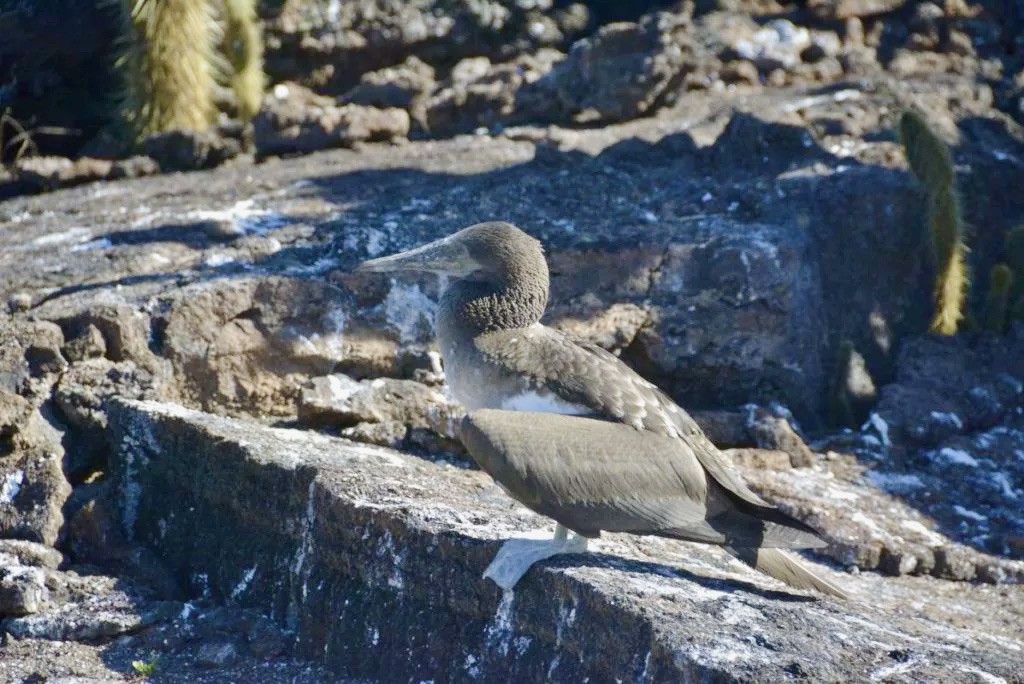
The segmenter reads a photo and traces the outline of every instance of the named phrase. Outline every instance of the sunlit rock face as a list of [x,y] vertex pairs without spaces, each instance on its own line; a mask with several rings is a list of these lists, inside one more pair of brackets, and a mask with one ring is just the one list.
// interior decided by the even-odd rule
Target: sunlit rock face
[[[901,655],[878,659],[878,643],[885,643],[892,653],[913,652],[916,666],[936,677],[953,676],[967,668],[1006,678],[1015,673],[1022,594],[1007,587],[861,572],[840,577],[853,602],[788,600],[783,586],[737,564],[713,548],[656,538],[609,535],[591,542],[589,554],[564,556],[531,569],[513,591],[502,592],[480,576],[505,539],[551,537],[551,523],[515,504],[483,473],[304,431],[266,428],[156,403],[116,402],[111,415],[115,445],[115,478],[123,507],[132,512],[130,535],[159,552],[181,581],[201,591],[262,611],[289,628],[298,652],[337,671],[372,677],[416,678],[439,672],[487,681],[552,672],[559,679],[611,676],[675,679],[690,675],[772,679],[796,668],[814,678],[881,676],[907,661]],[[838,466],[833,474],[820,468],[767,471],[813,498],[833,554],[853,525],[864,528],[863,539],[848,538],[847,550],[905,537],[943,549],[957,546],[922,517],[906,510],[903,524],[886,517],[896,501]],[[608,630],[620,630],[628,624],[630,638],[607,641]],[[601,653],[600,657],[566,657],[568,652]],[[190,475],[202,467],[204,478]]]

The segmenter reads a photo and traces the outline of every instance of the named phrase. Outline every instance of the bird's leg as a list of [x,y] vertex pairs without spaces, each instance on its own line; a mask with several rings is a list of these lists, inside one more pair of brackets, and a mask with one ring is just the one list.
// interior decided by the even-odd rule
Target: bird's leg
[[511,539],[505,542],[499,550],[494,559],[485,571],[483,578],[489,578],[504,590],[512,589],[521,578],[535,563],[560,554],[586,552],[588,539],[578,535],[568,536],[568,530],[562,526],[558,525],[553,539]]
[[588,546],[588,539],[574,532],[572,539],[568,539],[569,530],[560,524],[556,523],[553,540],[557,542],[564,542],[566,546],[567,552],[582,553],[586,551]]

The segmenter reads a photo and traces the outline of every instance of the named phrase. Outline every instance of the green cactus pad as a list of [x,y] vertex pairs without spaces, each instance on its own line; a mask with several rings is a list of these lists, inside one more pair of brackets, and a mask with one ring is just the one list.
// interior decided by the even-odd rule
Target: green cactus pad
[[845,339],[839,344],[832,383],[829,388],[828,403],[829,420],[833,425],[845,427],[856,427],[856,422],[848,385],[850,366],[854,351],[853,342]]
[[913,173],[924,186],[931,195],[953,185],[955,176],[953,160],[947,145],[929,126],[922,115],[908,109],[901,116],[899,124],[899,134],[910,167]]
[[1010,290],[1014,280],[1014,274],[1008,265],[1000,263],[994,266],[990,273],[990,285],[986,300],[984,316],[984,324],[986,329],[993,332],[1002,332],[1006,325]]

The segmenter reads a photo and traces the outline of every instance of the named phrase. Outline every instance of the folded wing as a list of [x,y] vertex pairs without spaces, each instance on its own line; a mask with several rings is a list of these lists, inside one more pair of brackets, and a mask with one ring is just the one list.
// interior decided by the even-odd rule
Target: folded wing
[[718,474],[705,467],[695,450],[684,440],[602,420],[554,414],[485,409],[471,413],[462,422],[462,440],[478,464],[522,504],[585,536],[596,536],[602,531],[649,534],[738,547],[813,548],[823,544],[813,529],[766,504],[750,491],[756,503],[734,494],[735,482],[749,493],[738,477],[723,463],[717,463],[733,482],[721,483]]
[[[636,430],[679,439],[721,487],[738,499],[755,506],[773,508],[746,486],[689,414],[656,386],[642,377],[616,356],[596,345],[570,338],[555,330],[542,326],[535,326],[524,333],[501,331],[480,336],[475,343],[490,362],[502,365],[513,375],[531,378],[539,391],[549,393],[568,403],[588,408],[594,417],[627,425]],[[509,335],[516,336],[517,344],[508,344]]]

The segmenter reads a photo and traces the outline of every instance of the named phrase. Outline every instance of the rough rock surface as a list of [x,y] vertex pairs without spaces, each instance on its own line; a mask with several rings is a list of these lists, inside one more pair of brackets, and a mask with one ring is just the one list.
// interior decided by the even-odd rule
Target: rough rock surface
[[58,539],[64,520],[61,507],[71,492],[71,487],[62,469],[62,456],[58,442],[49,451],[25,450],[17,455],[0,458],[0,534],[5,538],[25,539],[53,545]]
[[110,177],[113,165],[113,161],[93,159],[84,157],[76,161],[63,157],[36,156],[19,159],[13,166],[16,177],[21,183],[43,189],[53,189],[58,187],[90,182]]
[[504,125],[549,119],[553,101],[551,93],[528,89],[530,85],[549,75],[555,64],[564,59],[564,55],[556,50],[542,50],[535,54],[522,56],[508,62],[493,64],[485,57],[466,58],[454,66],[450,74],[422,103],[420,117],[422,127],[432,135],[443,136],[476,131],[480,128],[495,129]]
[[[194,168],[233,158],[215,170],[97,183],[0,204],[0,520],[2,531],[60,547],[0,541],[0,596],[11,621],[0,656],[0,678],[136,678],[130,661],[158,662],[165,681],[326,681],[288,658],[297,653],[344,665],[346,674],[373,676],[367,652],[402,661],[408,647],[445,663],[454,678],[489,678],[513,660],[525,679],[579,675],[612,662],[656,680],[722,672],[746,679],[808,676],[818,678],[1014,679],[1007,660],[1019,645],[1021,559],[1024,555],[1021,331],[942,342],[919,337],[929,321],[932,283],[922,191],[908,175],[891,131],[893,114],[909,104],[926,112],[953,147],[971,238],[971,266],[978,283],[998,259],[1006,228],[1023,222],[1020,48],[1023,32],[1007,6],[918,3],[882,10],[873,2],[807,3],[821,15],[771,0],[696,3],[694,13],[638,15],[631,3],[588,3],[608,24],[571,50],[569,40],[523,39],[523,28],[582,27],[570,6],[520,1],[504,20],[495,3],[325,3],[264,8],[270,23],[324,10],[287,28],[278,54],[319,52],[323,72],[288,76],[338,90],[328,98],[290,85],[271,91],[256,135],[276,155],[327,145],[357,146],[298,158],[245,155],[245,130],[226,124],[212,137],[165,138],[149,150],[166,167]],[[353,264],[495,217],[514,221],[545,241],[554,287],[546,322],[612,350],[692,410],[760,492],[822,529],[830,544],[817,558],[838,564],[865,606],[799,605],[705,549],[618,538],[603,541],[598,555],[555,561],[532,575],[499,614],[497,594],[477,577],[501,537],[541,523],[510,505],[481,474],[467,470],[451,432],[430,315],[440,287],[434,278],[393,280],[350,274]],[[142,452],[180,433],[195,453],[146,466],[169,469],[167,478],[138,490],[140,537],[127,539],[109,477],[112,396],[155,398],[218,414],[289,425],[312,420],[352,438],[416,452],[433,463],[345,442],[200,416],[149,418],[154,431],[133,434]],[[876,394],[882,401],[864,427],[817,440],[848,341],[865,417]],[[352,472],[301,466],[279,482],[251,470],[210,470],[271,444],[278,455],[338,454]],[[0,173],[0,196],[30,181],[44,187],[80,181],[67,159],[35,161],[37,175]],[[311,636],[298,642],[255,615],[203,620],[212,601],[250,604]],[[445,36],[486,36],[459,46],[394,27],[425,8]],[[237,490],[280,502],[280,520],[224,497]],[[191,571],[208,547],[229,556],[213,581]],[[148,518],[147,502],[165,502],[201,535],[185,540],[179,519]],[[695,615],[714,617],[694,639],[674,625]],[[326,73],[340,55],[380,70]],[[336,403],[331,377],[348,377],[360,391]],[[391,616],[415,627],[411,646],[387,629]],[[302,547],[311,482],[319,512]],[[589,663],[587,643],[614,643],[612,651]],[[98,643],[53,644],[46,637],[98,636]],[[69,45],[39,51],[65,57],[97,46]],[[13,42],[2,40],[12,23],[0,21],[0,68]],[[474,136],[424,142],[429,129]],[[98,563],[119,579],[98,580],[84,563]],[[368,29],[366,44],[345,43],[355,25]],[[622,643],[601,633],[611,625],[635,635]],[[821,633],[835,639],[825,654],[808,644]],[[144,156],[124,165],[143,172],[159,163]],[[419,140],[398,146],[362,143],[408,136]],[[451,500],[438,508],[422,477]],[[112,583],[144,587],[109,599]],[[199,490],[203,516],[183,508]],[[341,588],[319,587],[318,577],[340,577]],[[80,3],[65,3],[67,20],[82,16]],[[0,75],[0,110],[13,92]],[[586,128],[641,112],[652,117]],[[446,642],[417,633],[438,627]]]
[[[49,573],[44,589],[52,600],[60,593],[63,605],[46,607],[38,614],[5,617],[0,623],[4,639],[0,647],[0,679],[6,682],[137,682],[147,666],[154,673],[146,680],[156,682],[209,683],[229,681],[294,682],[313,684],[333,680],[328,672],[309,663],[290,659],[291,647],[281,629],[259,615],[236,608],[215,607],[202,598],[188,603],[155,599],[131,583],[83,568],[82,572]],[[210,645],[229,646],[235,658],[209,658]],[[0,618],[3,614],[5,579],[0,578]],[[25,568],[14,568],[24,574]]]
[[542,120],[569,121],[588,124],[629,119],[651,112],[658,106],[674,101],[686,76],[696,68],[695,46],[686,34],[690,24],[688,17],[667,13],[656,13],[646,17],[638,23],[615,23],[604,26],[593,35],[576,43],[564,61],[557,65],[547,77],[537,82],[535,92],[524,95],[540,99],[547,94],[551,108],[547,116],[535,117]]
[[[971,677],[1016,677],[1024,595],[1019,586],[964,585],[930,578],[887,579],[866,572],[837,578],[855,596],[851,602],[804,601],[703,546],[613,535],[597,543],[594,553],[553,560],[531,571],[515,591],[503,594],[479,576],[502,540],[548,524],[512,502],[481,472],[437,465],[395,452],[290,430],[266,429],[155,403],[119,402],[110,416],[118,444],[117,477],[126,524],[136,538],[158,550],[182,581],[227,603],[259,609],[290,630],[298,652],[348,676],[399,678],[443,677],[504,681],[511,677],[581,680],[588,676],[659,680],[729,678],[770,682],[798,672],[813,680],[884,678],[898,673],[922,679],[965,680]],[[880,510],[866,504],[863,515],[875,518]],[[407,654],[396,662],[387,654]]]
[[0,558],[4,558],[4,565],[23,565],[33,567],[42,567],[56,570],[63,561],[62,554],[57,550],[39,543],[29,541],[12,539],[0,539]]
[[211,168],[238,157],[242,152],[242,145],[240,141],[216,129],[201,132],[183,131],[173,131],[148,137],[141,145],[142,150],[146,156],[156,161],[162,171],[185,171]]
[[[336,370],[357,377],[402,376],[401,350],[431,342],[430,313],[438,288],[432,280],[394,282],[344,275],[361,258],[407,247],[479,220],[510,218],[546,242],[554,275],[548,322],[611,348],[691,409],[782,401],[810,431],[819,427],[838,343],[850,339],[877,385],[889,381],[895,361],[894,341],[927,327],[930,274],[920,191],[904,171],[879,110],[895,106],[891,96],[853,87],[814,95],[736,97],[724,111],[720,98],[696,93],[658,118],[590,132],[512,128],[504,138],[477,137],[324,155],[214,173],[133,180],[131,194],[116,184],[73,189],[41,199],[12,199],[3,210],[14,228],[0,237],[5,247],[0,292],[29,298],[31,316],[64,322],[105,301],[145,311],[148,345],[172,366],[168,397],[208,409],[293,417],[301,384]],[[1024,149],[1012,130],[974,124],[970,100],[944,100],[951,93],[925,86],[910,94],[964,125],[958,159],[972,170],[961,175],[966,197],[986,185],[986,203],[968,203],[968,220],[979,228],[971,247],[979,270],[995,259],[1004,231],[1024,209],[1013,178]],[[840,112],[857,113],[857,134],[816,134],[812,123]]]
[[[960,86],[1022,123],[1024,14],[1018,1],[914,2],[899,0],[816,0],[806,3],[748,0],[697,3],[522,0],[351,0],[268,0],[262,4],[269,84],[297,83],[333,97],[346,93],[357,109],[335,108],[328,113],[287,105],[293,116],[280,120],[291,130],[267,129],[278,117],[263,117],[263,139],[282,150],[307,150],[350,143],[362,134],[393,135],[404,126],[400,114],[364,106],[403,108],[416,121],[424,121],[423,101],[432,94],[439,99],[429,126],[419,126],[418,134],[447,135],[475,125],[495,128],[517,122],[576,124],[617,120],[651,112],[694,90],[718,92],[766,87],[832,85],[858,79],[923,77]],[[104,95],[118,88],[111,65],[119,53],[121,21],[114,8],[80,0],[53,5],[13,2],[3,8],[0,36],[0,106],[12,113],[0,126],[15,140],[0,155],[6,162],[24,153],[42,155],[11,175],[0,170],[0,195],[43,190],[99,178],[130,177],[162,169],[199,168],[236,157],[244,146],[234,123],[209,135],[170,135],[147,148],[160,162],[145,157],[130,161],[68,158],[77,153],[101,157],[123,153],[106,150],[99,129],[109,122],[111,108]],[[459,63],[468,60],[492,63],[488,78],[465,89],[449,82]],[[544,52],[553,49],[571,55],[551,75],[520,88],[546,70]],[[822,123],[835,130],[849,125],[842,115]],[[88,39],[66,33],[68,24],[88,30]],[[452,103],[469,104],[463,112]]]
[[288,153],[301,153],[333,147],[350,147],[360,142],[391,141],[403,139],[408,135],[410,126],[409,114],[403,109],[370,107],[357,104],[336,104],[333,98],[319,95],[295,83],[280,83],[266,96],[263,108],[254,122],[255,143],[261,155],[276,155]]
[[382,378],[357,382],[342,373],[314,379],[303,389],[299,399],[298,420],[301,424],[316,427],[341,429],[341,435],[357,440],[398,448],[419,449],[438,456],[454,452],[464,457],[464,451],[455,436],[455,425],[465,413],[461,407],[450,402],[439,392],[416,381]]
[[105,403],[114,396],[141,399],[153,399],[159,396],[159,383],[150,372],[129,361],[115,362],[104,358],[87,360],[72,366],[61,378],[54,391],[54,403],[61,416],[75,431],[65,471],[70,477],[86,475],[98,467],[103,468],[108,447],[105,431],[107,426]]
[[939,529],[987,552],[1024,558],[1024,523],[1019,502],[1024,495],[1024,348],[1021,343],[1023,330],[1019,324],[1006,337],[984,334],[949,340],[926,338],[904,345],[895,381],[882,388],[879,405],[858,435],[839,435],[820,444],[857,454],[861,460],[875,467],[866,474],[878,486],[899,496],[935,521]]
[[10,538],[27,540],[52,545],[57,541],[64,521],[62,506],[72,491],[62,467],[63,448],[60,443],[60,435],[30,402],[16,394],[0,389],[0,539]]
[[588,13],[584,3],[556,8],[552,0],[487,0],[455,3],[438,0],[418,0],[396,3],[379,0],[361,0],[338,5],[326,0],[310,2],[285,2],[267,23],[267,71],[274,80],[284,80],[301,74],[305,84],[339,94],[357,83],[361,74],[399,63],[411,55],[430,63],[451,64],[463,57],[507,58],[545,46],[563,45],[588,27]]
[[413,55],[400,64],[365,73],[360,79],[360,83],[345,95],[345,100],[351,103],[381,108],[396,107],[415,112],[419,109],[420,100],[432,91],[436,84],[436,70]]
[[751,407],[748,422],[748,428],[752,434],[755,444],[761,449],[782,451],[788,455],[792,466],[799,467],[812,465],[815,461],[814,455],[802,438],[793,428],[790,422],[785,415],[774,415],[771,411],[758,407]]

